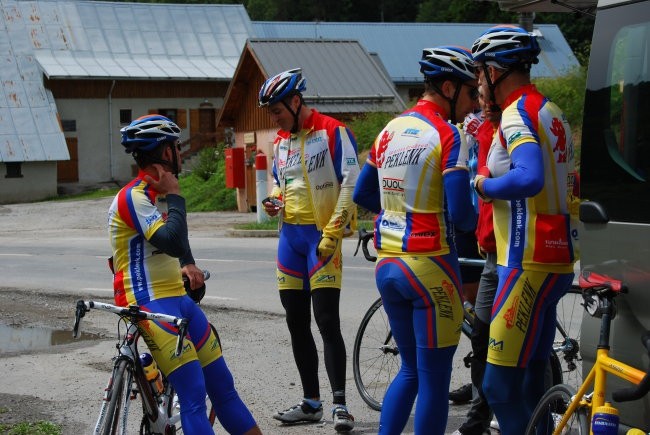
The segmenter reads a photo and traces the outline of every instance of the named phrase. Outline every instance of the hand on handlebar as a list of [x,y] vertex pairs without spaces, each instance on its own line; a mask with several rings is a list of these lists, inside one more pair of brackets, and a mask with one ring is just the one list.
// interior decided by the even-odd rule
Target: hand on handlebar
[[202,270],[198,268],[195,264],[186,264],[181,270],[183,275],[189,279],[190,288],[193,290],[197,289],[203,286],[205,278]]

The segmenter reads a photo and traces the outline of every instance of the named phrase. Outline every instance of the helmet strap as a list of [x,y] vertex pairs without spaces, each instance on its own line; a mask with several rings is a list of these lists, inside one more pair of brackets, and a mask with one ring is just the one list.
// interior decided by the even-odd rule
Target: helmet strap
[[178,179],[179,175],[179,167],[177,153],[175,148],[176,144],[172,142],[169,142],[168,146],[170,149],[172,153],[172,172],[177,179]]
[[292,115],[294,120],[290,133],[295,134],[299,131],[300,127],[299,122],[299,115],[303,105],[303,99],[301,94],[293,94],[299,96],[300,101],[297,110],[294,112],[291,107],[287,101],[289,99],[283,99],[282,102],[286,108]]
[[429,81],[429,84],[436,92],[438,94],[447,101],[449,102],[450,106],[450,111],[449,118],[452,123],[455,124],[457,123],[455,111],[458,98],[460,94],[460,91],[462,87],[462,81],[456,81],[457,86],[456,86],[454,94],[452,98],[447,97],[439,87],[431,81]]
[[490,111],[494,113],[501,113],[501,107],[496,103],[496,99],[495,94],[496,86],[506,78],[513,70],[508,69],[493,83],[490,78],[488,65],[483,64],[482,68],[483,68],[484,75],[487,82],[489,92],[490,102]]

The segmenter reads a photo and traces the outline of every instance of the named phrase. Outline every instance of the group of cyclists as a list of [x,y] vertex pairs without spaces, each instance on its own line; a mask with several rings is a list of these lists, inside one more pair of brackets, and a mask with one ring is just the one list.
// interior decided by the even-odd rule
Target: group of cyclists
[[[530,83],[530,70],[540,52],[535,36],[516,26],[501,25],[489,29],[475,40],[471,50],[451,45],[424,49],[418,64],[424,77],[424,93],[415,105],[390,121],[378,135],[360,171],[354,134],[341,122],[307,106],[302,96],[307,85],[300,69],[287,70],[268,79],[259,91],[259,104],[280,128],[273,145],[273,188],[263,205],[268,215],[279,216],[281,224],[277,252],[277,285],[303,390],[301,400],[272,416],[284,424],[321,421],[324,412],[319,386],[317,349],[311,330],[311,309],[323,341],[325,365],[332,392],[332,419],[336,432],[352,431],[355,421],[346,404],[346,350],[340,326],[339,308],[342,279],[341,243],[358,205],[375,213],[376,281],[403,362],[386,393],[380,418],[379,434],[401,434],[417,397],[414,421],[415,434],[445,434],[452,360],[459,340],[465,295],[455,239],[478,240],[476,251],[488,257],[476,297],[477,321],[483,323],[471,346],[485,350],[485,374],[471,374],[485,413],[474,432],[463,425],[457,433],[489,433],[489,415],[492,408],[504,435],[520,435],[544,389],[544,366],[551,351],[557,302],[571,283],[577,254],[574,216],[569,216],[569,176],[575,164],[570,129],[562,112]],[[187,275],[192,289],[203,286],[203,276],[194,263],[188,239],[185,205],[178,185],[180,128],[161,115],[146,115],[122,129],[122,143],[141,169],[136,178],[117,193],[109,212],[109,233],[113,249],[115,301],[120,305],[137,304],[144,309],[190,319],[189,343],[180,358],[171,358],[175,330],[165,323],[149,321],[141,325],[142,335],[160,367],[178,392],[184,433],[213,434],[206,416],[206,391],[225,430],[236,435],[262,433],[249,410],[239,397],[216,336],[203,312],[185,292],[181,275]],[[482,115],[472,128],[462,120],[482,108]],[[476,140],[471,157],[466,133]]]

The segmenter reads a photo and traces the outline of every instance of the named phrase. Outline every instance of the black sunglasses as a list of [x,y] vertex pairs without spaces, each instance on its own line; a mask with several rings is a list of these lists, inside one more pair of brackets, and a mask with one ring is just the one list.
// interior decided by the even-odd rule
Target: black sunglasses
[[465,83],[462,84],[467,87],[470,88],[469,95],[472,100],[478,100],[479,96],[479,92],[478,87]]

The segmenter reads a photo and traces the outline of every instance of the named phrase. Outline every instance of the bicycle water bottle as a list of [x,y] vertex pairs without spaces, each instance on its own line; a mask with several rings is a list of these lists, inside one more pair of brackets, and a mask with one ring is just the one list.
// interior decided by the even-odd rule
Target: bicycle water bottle
[[592,419],[592,431],[594,435],[617,435],[618,431],[619,421],[618,410],[612,406],[610,402],[606,402],[603,406],[597,407]]
[[145,352],[140,355],[140,361],[146,378],[150,383],[155,394],[161,394],[164,390],[161,373],[157,366],[157,365],[151,354]]

